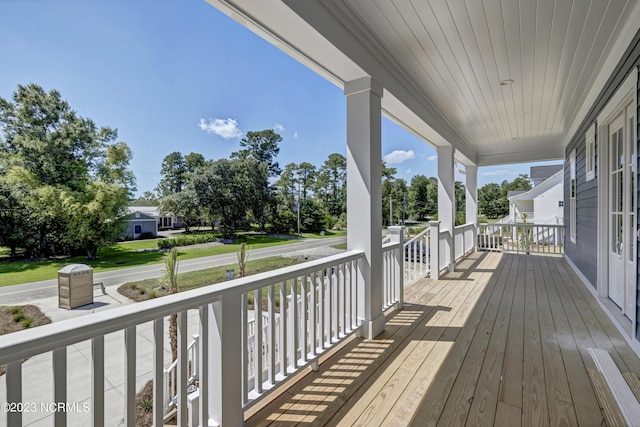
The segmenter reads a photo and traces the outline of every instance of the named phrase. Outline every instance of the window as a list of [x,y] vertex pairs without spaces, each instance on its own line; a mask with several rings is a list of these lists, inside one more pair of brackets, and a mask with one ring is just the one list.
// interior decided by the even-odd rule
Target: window
[[586,181],[589,181],[595,178],[596,152],[595,139],[596,127],[595,123],[587,130],[585,140],[586,138]]
[[142,229],[141,225],[135,225],[134,228],[134,234],[140,234],[142,233]]
[[576,150],[574,149],[571,153],[569,158],[570,168],[570,239],[572,243],[576,244],[576,195],[577,191],[576,176]]
[[564,202],[565,201],[562,200],[558,201],[558,207],[564,207]]

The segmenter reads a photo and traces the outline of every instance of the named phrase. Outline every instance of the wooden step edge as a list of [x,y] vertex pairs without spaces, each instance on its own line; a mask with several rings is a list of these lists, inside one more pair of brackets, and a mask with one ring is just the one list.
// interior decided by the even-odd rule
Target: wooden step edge
[[593,387],[597,400],[606,420],[607,426],[614,427],[623,427],[627,425],[613,395],[609,389],[603,375],[598,371],[591,368],[586,368]]
[[640,380],[637,376],[637,375],[632,372],[627,372],[622,373],[623,376],[627,382],[627,383],[634,394],[637,400],[640,401]]
[[640,403],[626,381],[608,352],[604,350],[592,348],[587,348],[588,351],[592,357],[599,372],[605,380],[609,390],[613,397],[615,402],[623,417],[626,425],[636,427],[640,427]]

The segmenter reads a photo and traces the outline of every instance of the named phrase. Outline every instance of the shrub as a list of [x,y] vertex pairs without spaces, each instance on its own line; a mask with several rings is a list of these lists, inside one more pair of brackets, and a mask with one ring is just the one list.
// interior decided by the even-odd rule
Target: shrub
[[201,244],[216,241],[217,239],[217,235],[210,233],[205,234],[182,235],[177,237],[165,239],[158,240],[157,244],[160,249],[169,249],[178,246],[187,246],[197,244]]
[[30,318],[26,318],[22,320],[22,327],[26,329],[31,327],[33,323],[34,320]]
[[151,232],[143,232],[139,237],[140,240],[151,239],[155,238],[156,236]]

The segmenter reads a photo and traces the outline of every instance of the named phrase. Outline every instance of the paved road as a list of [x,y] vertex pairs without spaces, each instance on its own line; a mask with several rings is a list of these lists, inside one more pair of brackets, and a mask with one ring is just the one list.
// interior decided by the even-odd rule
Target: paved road
[[[0,305],[22,304],[48,297],[57,295],[57,279],[41,281],[10,286],[0,287]],[[94,283],[102,282],[108,288],[121,285],[128,282],[152,278],[160,277],[165,273],[164,264],[154,264],[145,266],[126,268],[104,272],[94,274]],[[346,237],[338,237],[323,239],[306,239],[289,244],[251,250],[249,260],[277,256],[287,252],[291,252],[306,249],[324,247],[346,242]],[[199,270],[218,266],[237,263],[237,253],[212,256],[180,261],[179,269],[180,273]]]

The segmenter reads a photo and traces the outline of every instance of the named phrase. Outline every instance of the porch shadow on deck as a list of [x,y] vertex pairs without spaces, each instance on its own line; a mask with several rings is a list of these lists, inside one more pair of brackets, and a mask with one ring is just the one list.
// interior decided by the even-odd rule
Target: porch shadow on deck
[[247,420],[247,426],[282,425],[510,425],[604,425],[604,419],[587,371],[596,368],[586,349],[592,347],[607,350],[622,373],[631,372],[640,376],[640,361],[579,279],[562,258],[493,253],[476,253],[464,260],[454,273],[447,274],[440,282],[424,279],[406,288],[404,310],[388,314],[386,330],[373,340],[354,339],[319,367],[318,372],[310,372],[272,402]]

